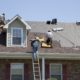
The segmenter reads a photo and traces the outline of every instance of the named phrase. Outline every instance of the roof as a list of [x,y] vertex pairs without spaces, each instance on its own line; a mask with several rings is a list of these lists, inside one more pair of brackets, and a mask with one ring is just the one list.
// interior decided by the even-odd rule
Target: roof
[[32,32],[44,33],[48,31],[48,30],[52,30],[54,28],[64,29],[61,31],[53,32],[53,40],[59,41],[62,47],[75,47],[80,46],[80,25],[76,25],[76,23],[65,23],[61,22],[56,24],[57,25],[52,24],[48,25],[50,24],[46,24],[46,22],[33,22],[29,21],[31,22],[28,21],[27,22],[31,27],[32,28],[31,31]]
[[[40,45],[39,52],[44,53],[79,53],[80,51],[80,25],[76,25],[76,23],[65,23],[61,22],[56,24],[57,25],[53,24],[46,24],[46,22],[42,22],[38,21],[39,22],[35,21],[26,21],[25,25],[26,24],[29,25],[31,28],[31,30],[28,36],[28,44],[27,48],[17,47],[12,48],[14,47],[6,47],[5,45],[6,41],[5,41],[6,39],[4,38],[5,34],[1,34],[0,37],[0,52],[32,52],[31,45],[30,47],[31,43],[30,41],[33,37],[34,39],[35,34],[37,34],[39,36],[44,36],[45,38],[45,33],[49,30],[53,30],[51,29],[56,28],[62,29],[61,28],[64,30],[60,31],[53,32],[53,48],[41,48],[41,47]],[[18,18],[23,22],[24,22],[18,15],[16,16],[8,22],[5,26],[9,24],[14,20],[17,18]]]
[[22,18],[18,15],[14,16],[4,27],[4,28],[8,28],[8,25],[12,23],[13,21],[17,19],[21,21],[26,27],[26,29],[31,29],[31,28]]
[[[21,53],[22,52],[27,53],[31,53],[32,51],[31,45],[31,41],[30,41],[33,37],[34,39],[35,33],[31,32],[28,34],[28,46],[26,48],[18,47],[6,47],[5,45],[5,41],[6,43],[4,36],[5,36],[4,32],[1,36],[0,34],[0,52],[20,52]],[[68,53],[80,53],[80,47],[76,48],[72,47],[61,47],[61,45],[59,41],[53,40],[53,48],[41,48],[41,44],[39,47],[39,52],[42,53],[65,53],[63,54]],[[43,33],[36,33],[38,37],[39,35],[40,37],[43,36],[45,37],[45,34]]]

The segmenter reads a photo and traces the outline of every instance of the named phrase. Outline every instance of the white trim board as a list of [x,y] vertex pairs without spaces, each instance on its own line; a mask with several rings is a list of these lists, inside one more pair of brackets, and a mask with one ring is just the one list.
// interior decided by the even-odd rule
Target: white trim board
[[10,24],[17,19],[18,19],[26,26],[27,27],[25,28],[30,30],[31,29],[30,25],[29,25],[18,15],[15,16],[3,27],[7,29]]
[[[39,53],[39,58],[45,57],[43,58],[47,59],[60,60],[80,60],[80,54],[74,53]],[[32,59],[32,53],[20,52],[0,52],[0,59]]]
[[[15,47],[24,47],[23,42],[23,28],[13,27],[11,29],[11,35],[12,33],[11,38],[11,46],[13,47],[17,46]],[[13,42],[12,43],[13,39],[12,41],[13,37],[12,39],[13,35],[13,29],[20,29],[21,31],[21,45],[16,45],[12,44]]]

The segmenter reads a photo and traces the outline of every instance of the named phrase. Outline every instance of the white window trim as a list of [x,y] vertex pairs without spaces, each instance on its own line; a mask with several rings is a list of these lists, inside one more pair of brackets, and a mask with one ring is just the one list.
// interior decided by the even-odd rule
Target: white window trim
[[[26,37],[26,43],[25,47],[27,47],[27,36]],[[27,34],[27,30],[26,29],[26,34]]]
[[61,80],[63,80],[62,69],[62,64],[58,63],[50,63],[49,67],[50,75],[50,79],[51,77],[51,65],[60,65],[61,67]]
[[9,47],[8,42],[8,30],[7,28],[6,40],[6,46]]
[[[13,27],[11,29],[11,35],[12,33],[11,38],[11,46],[13,47],[17,46],[15,47],[23,47],[23,28]],[[12,41],[14,40],[12,40],[13,38],[13,29],[21,29],[21,45],[14,45]]]
[[14,64],[19,64],[23,65],[22,77],[22,80],[24,80],[24,63],[11,63],[10,66],[10,80],[11,80],[11,72],[12,74],[11,70],[12,72],[11,68],[12,70],[11,66]]

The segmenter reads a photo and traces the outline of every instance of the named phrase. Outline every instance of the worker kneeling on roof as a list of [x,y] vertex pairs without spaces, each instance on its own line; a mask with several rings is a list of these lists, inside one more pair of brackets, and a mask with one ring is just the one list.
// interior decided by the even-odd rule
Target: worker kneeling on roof
[[46,36],[47,40],[46,41],[47,45],[52,45],[52,40],[53,34],[49,29],[48,32],[47,31]]

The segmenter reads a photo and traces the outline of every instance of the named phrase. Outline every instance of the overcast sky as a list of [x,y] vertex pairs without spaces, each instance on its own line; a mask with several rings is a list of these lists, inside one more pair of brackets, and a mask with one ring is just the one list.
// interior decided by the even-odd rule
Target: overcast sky
[[19,14],[23,19],[29,21],[27,20],[32,21],[43,21],[50,20],[56,18],[57,18],[59,22],[73,22],[80,21],[80,0],[0,0],[0,14],[4,13],[6,14],[6,18],[9,19],[10,19],[16,15],[17,14]]

